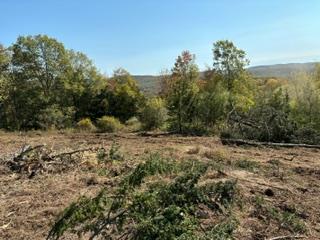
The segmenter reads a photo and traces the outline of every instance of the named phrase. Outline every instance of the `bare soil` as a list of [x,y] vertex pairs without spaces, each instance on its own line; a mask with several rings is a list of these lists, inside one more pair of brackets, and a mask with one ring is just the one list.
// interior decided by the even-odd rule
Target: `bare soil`
[[[243,206],[241,210],[235,213],[240,225],[234,235],[235,239],[269,239],[279,236],[292,236],[287,240],[300,235],[304,239],[320,239],[320,150],[299,148],[267,148],[227,146],[221,144],[217,137],[188,137],[173,135],[162,135],[152,134],[145,137],[135,133],[105,134],[83,133],[53,133],[31,132],[26,134],[10,133],[0,133],[0,239],[45,239],[50,228],[63,209],[83,195],[93,195],[103,187],[112,187],[123,168],[132,168],[150,152],[159,152],[177,159],[198,158],[210,162],[220,158],[219,164],[225,167],[222,175],[215,172],[208,176],[213,179],[236,179],[240,190]],[[6,160],[19,151],[25,144],[32,145],[43,144],[57,152],[64,152],[77,149],[99,146],[109,149],[114,141],[119,143],[126,160],[122,164],[110,166],[107,174],[103,174],[92,154],[82,154],[79,166],[60,173],[40,173],[31,178],[26,175],[13,172],[5,165]],[[267,204],[278,209],[294,212],[305,225],[305,232],[297,233],[288,227],[286,222],[280,223],[274,220],[267,219],[265,215],[257,210],[255,200],[257,196],[263,197]],[[238,160],[246,160],[255,162],[259,168],[255,169],[244,166],[235,167]],[[77,239],[70,236],[63,239]]]

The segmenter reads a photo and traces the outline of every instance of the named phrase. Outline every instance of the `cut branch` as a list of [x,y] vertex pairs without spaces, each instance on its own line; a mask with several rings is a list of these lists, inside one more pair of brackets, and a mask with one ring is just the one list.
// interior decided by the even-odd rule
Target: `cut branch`
[[285,236],[280,236],[267,239],[270,240],[285,240],[296,239],[305,238],[305,236],[301,236],[297,235],[298,236],[292,236],[289,235]]
[[30,152],[43,147],[46,145],[40,144],[42,145],[37,145],[33,147],[29,146],[31,145],[25,146],[23,147],[21,151],[18,155],[14,157],[14,160],[17,160],[23,158],[23,156],[24,156]]
[[94,148],[88,148],[80,149],[68,152],[64,152],[56,155],[51,156],[51,158],[60,158],[66,155],[69,155],[70,156],[74,154],[83,152],[92,151],[96,151],[100,149],[102,149],[102,147],[96,147]]
[[222,138],[221,140],[222,144],[227,145],[246,145],[258,147],[260,146],[275,147],[280,147],[291,148],[296,147],[309,148],[320,149],[320,145],[299,144],[289,143],[283,143],[265,142],[259,142],[247,140],[239,139],[228,139]]

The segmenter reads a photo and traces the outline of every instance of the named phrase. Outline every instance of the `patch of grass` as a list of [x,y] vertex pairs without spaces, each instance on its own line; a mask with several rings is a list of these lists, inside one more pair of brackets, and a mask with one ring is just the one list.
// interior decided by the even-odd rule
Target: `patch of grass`
[[114,141],[113,142],[109,151],[108,157],[111,161],[115,161],[124,160],[124,156],[123,155],[120,151],[120,145]]
[[303,233],[306,231],[306,227],[304,223],[297,215],[298,214],[287,212],[289,211],[285,211],[280,214],[279,219],[281,223],[281,226],[285,228],[290,230],[292,232],[299,233]]
[[233,232],[237,229],[238,223],[238,221],[233,218],[229,218],[224,221],[218,224],[211,229],[207,235],[208,239],[222,240],[233,239],[232,234],[233,236]]
[[100,168],[97,170],[97,174],[100,176],[107,176],[109,174],[109,170],[108,170],[104,168]]
[[279,226],[280,227],[288,230],[293,233],[303,233],[307,230],[305,224],[297,214],[298,213],[286,210],[282,210],[273,206],[272,206],[265,201],[262,196],[257,196],[255,199],[256,215],[260,216],[264,216],[263,219],[272,219],[278,222]]
[[277,159],[272,159],[267,162],[270,164],[266,169],[268,174],[271,174],[271,176],[279,178],[282,180],[284,179],[284,172],[285,171],[281,170],[280,165],[281,167],[281,162]]
[[200,146],[196,146],[191,148],[186,152],[189,154],[198,154],[200,151]]
[[108,156],[104,148],[102,148],[98,150],[96,154],[97,158],[100,164],[101,163],[105,163],[107,159],[107,155]]
[[281,162],[277,159],[271,159],[267,162],[273,166],[280,166]]
[[116,161],[120,161],[124,160],[124,155],[121,153],[120,148],[121,146],[117,143],[114,140],[108,152],[103,148],[99,149],[96,154],[96,157],[97,159],[100,164],[102,163],[104,164],[108,162]]
[[226,152],[226,151],[219,149],[217,150],[206,150],[203,154],[203,156],[209,159],[214,160],[219,162],[223,162],[223,161],[227,160],[228,156]]
[[233,180],[229,180],[225,181],[222,181],[204,186],[204,192],[206,192],[210,193],[210,198],[213,199],[213,203],[212,207],[221,211],[225,213],[228,208],[235,202],[239,194],[237,187],[237,182]]
[[257,162],[245,159],[242,159],[238,160],[234,162],[233,161],[233,166],[236,168],[246,170],[252,172],[253,172],[258,169],[260,168],[260,164]]

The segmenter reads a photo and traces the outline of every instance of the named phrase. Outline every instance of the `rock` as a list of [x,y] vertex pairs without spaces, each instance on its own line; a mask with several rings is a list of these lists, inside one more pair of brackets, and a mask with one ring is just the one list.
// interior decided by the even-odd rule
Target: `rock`
[[274,193],[272,189],[268,188],[264,191],[264,193],[265,195],[271,197],[275,196],[274,195]]
[[86,182],[87,186],[94,185],[95,185],[99,184],[99,182],[97,178],[93,176],[91,177],[86,180]]

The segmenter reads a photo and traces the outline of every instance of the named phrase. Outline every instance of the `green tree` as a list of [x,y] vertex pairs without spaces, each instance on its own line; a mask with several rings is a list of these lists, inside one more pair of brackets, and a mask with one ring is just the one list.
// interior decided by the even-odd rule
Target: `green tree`
[[159,128],[161,128],[164,124],[167,118],[167,110],[165,106],[165,102],[159,97],[155,97],[148,99],[145,104],[142,108],[139,115],[139,118],[142,124],[142,128],[145,130],[151,130]]
[[[4,81],[2,71],[0,73],[0,92],[2,107],[1,116],[7,122],[6,127],[12,129],[23,129],[57,127],[70,126],[70,123],[85,117],[91,117],[95,119],[106,114],[108,105],[100,96],[107,83],[106,77],[100,74],[92,62],[85,54],[65,49],[62,43],[45,35],[38,35],[34,36],[19,37],[15,43],[10,47],[10,56],[8,72]],[[0,60],[0,68],[2,68],[5,57],[1,47]],[[63,114],[68,114],[65,119]]]
[[107,78],[101,74],[99,72],[90,59],[83,53],[71,50],[67,51],[69,64],[65,81],[64,79],[65,100],[63,104],[74,107],[76,112],[75,111],[75,115],[76,121],[85,117],[90,117],[91,119],[95,119],[102,116],[106,114],[108,110],[108,104],[106,100],[100,99],[100,95],[102,91],[106,88],[107,82]]
[[250,77],[246,72],[245,67],[249,64],[249,60],[246,57],[246,53],[242,50],[237,48],[231,41],[225,40],[221,40],[213,44],[213,57],[214,61],[213,66],[216,71],[223,76],[223,80],[226,88],[229,94],[228,101],[228,111],[232,111],[237,106],[235,106],[238,102],[246,100],[246,105],[252,105],[252,97],[249,90],[250,89],[249,84]]
[[315,65],[315,69],[313,75],[313,81],[314,81],[317,88],[320,89],[320,63],[318,63]]
[[9,76],[9,66],[10,62],[9,51],[4,46],[0,44],[0,103],[3,101],[6,96],[6,86]]
[[11,65],[11,75],[9,92],[10,106],[11,112],[9,121],[14,129],[27,129],[39,127],[37,116],[43,110],[54,103],[63,101],[63,83],[68,64],[66,53],[63,44],[54,39],[44,35],[39,35],[35,36],[19,37],[16,42],[11,47],[12,54]]
[[299,125],[302,128],[306,127],[318,130],[320,130],[320,91],[319,87],[320,79],[320,74],[317,78],[318,73],[316,68],[314,74],[306,73],[298,73],[292,77],[290,86],[291,90],[292,99],[291,103],[292,111],[292,117]]
[[10,55],[9,50],[2,45],[0,43],[0,128],[6,128],[8,123],[7,122],[7,112],[6,114],[7,109],[8,91],[10,82],[9,80],[10,76],[9,73]]
[[137,83],[127,71],[121,68],[116,70],[115,69],[113,76],[109,79],[107,89],[106,96],[108,101],[109,109],[108,111],[110,115],[117,117],[122,122],[124,122],[137,114],[140,105],[143,100],[143,95],[140,91],[138,87]]
[[225,80],[228,91],[232,91],[234,85],[234,81],[244,72],[245,68],[249,63],[249,61],[246,57],[246,53],[242,50],[237,48],[231,41],[225,40],[220,40],[213,44],[214,67],[219,73],[223,75]]
[[9,63],[10,59],[8,49],[4,47],[4,46],[0,44],[0,76],[2,76],[6,73]]
[[59,93],[63,85],[63,81],[67,70],[68,62],[67,54],[63,44],[54,39],[44,35],[37,35],[35,36],[19,37],[16,42],[12,47],[13,54],[12,61],[14,73],[16,78],[23,78],[23,80],[28,82],[41,90],[41,93],[48,102],[59,97]]
[[74,120],[74,108],[72,107],[62,107],[58,105],[54,104],[40,111],[37,118],[38,119],[38,123],[40,128],[45,130],[52,129],[62,129],[70,127],[72,127]]
[[198,66],[195,63],[195,56],[191,54],[187,51],[184,51],[176,60],[175,64],[172,70],[171,77],[169,83],[167,98],[168,107],[171,124],[172,128],[180,133],[186,132],[190,128],[195,117],[197,94],[199,89],[196,83],[199,76]]
[[228,94],[227,91],[223,85],[222,76],[214,70],[210,69],[204,72],[203,84],[201,82],[201,90],[199,94],[199,104],[198,109],[201,119],[203,126],[210,129],[214,127],[219,121],[223,121],[225,119],[226,111],[226,106]]

